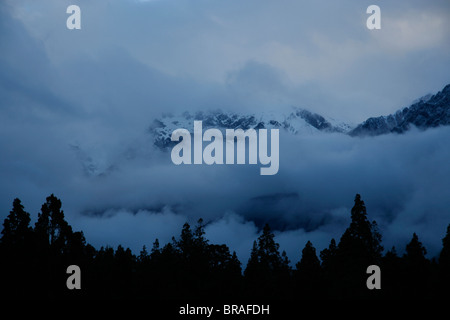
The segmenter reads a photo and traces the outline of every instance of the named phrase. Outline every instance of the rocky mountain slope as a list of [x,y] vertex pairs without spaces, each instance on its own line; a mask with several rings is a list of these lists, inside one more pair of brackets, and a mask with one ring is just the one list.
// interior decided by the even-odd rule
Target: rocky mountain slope
[[218,111],[209,111],[192,113],[186,112],[179,115],[167,114],[154,120],[148,131],[153,135],[155,145],[163,149],[175,145],[171,140],[171,133],[178,128],[185,128],[192,132],[194,120],[201,120],[203,124],[203,129],[216,128],[223,130],[228,129],[248,129],[277,128],[293,134],[313,134],[319,132],[336,132],[353,136],[373,136],[390,133],[402,133],[414,126],[421,129],[425,129],[450,124],[450,83],[441,91],[434,95],[428,95],[416,100],[412,105],[387,116],[372,117],[355,126],[345,123],[340,123],[305,109],[295,108],[288,114],[273,113],[251,114],[242,114]]
[[441,91],[434,95],[428,95],[416,101],[412,105],[387,116],[383,116],[370,118],[357,126],[348,133],[352,136],[364,136],[368,135],[372,136],[394,132],[398,133],[402,133],[414,126],[421,129],[425,129],[450,124],[450,83]]

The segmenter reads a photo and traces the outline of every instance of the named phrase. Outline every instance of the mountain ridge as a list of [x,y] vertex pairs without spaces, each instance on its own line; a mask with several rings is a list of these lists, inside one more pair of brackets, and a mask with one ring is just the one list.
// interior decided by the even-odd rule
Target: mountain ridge
[[254,113],[244,114],[233,112],[224,112],[220,110],[191,112],[186,111],[179,115],[165,114],[160,119],[155,119],[148,129],[154,137],[154,143],[157,147],[165,149],[176,144],[170,140],[172,132],[178,128],[184,128],[192,132],[194,120],[201,120],[203,124],[203,129],[216,128],[221,130],[230,129],[281,129],[293,134],[314,134],[319,132],[348,134],[353,137],[374,136],[392,133],[404,133],[414,126],[422,130],[443,125],[450,125],[450,83],[436,94],[429,94],[413,101],[411,105],[386,116],[371,117],[357,125],[353,125],[343,122],[339,122],[303,108],[293,107],[292,111],[286,114],[271,112],[263,112],[258,115]]
[[216,128],[223,131],[226,129],[241,129],[245,130],[252,129],[278,129],[285,130],[293,134],[312,134],[320,132],[331,132],[346,133],[351,130],[351,126],[347,124],[328,119],[318,114],[305,109],[295,107],[292,112],[285,114],[270,112],[263,112],[258,115],[254,114],[240,114],[233,112],[223,112],[219,110],[211,111],[201,111],[193,113],[188,112],[184,112],[180,115],[165,114],[160,119],[155,119],[148,129],[150,133],[154,136],[154,144],[158,147],[164,149],[174,145],[175,143],[171,141],[171,135],[174,130],[180,128],[185,128],[192,133],[194,120],[202,121],[203,129]]
[[348,133],[352,136],[373,136],[390,133],[404,133],[414,126],[420,129],[426,129],[443,125],[450,125],[450,83],[439,92],[433,95],[427,95],[413,102],[413,104],[387,116],[371,117],[364,121]]

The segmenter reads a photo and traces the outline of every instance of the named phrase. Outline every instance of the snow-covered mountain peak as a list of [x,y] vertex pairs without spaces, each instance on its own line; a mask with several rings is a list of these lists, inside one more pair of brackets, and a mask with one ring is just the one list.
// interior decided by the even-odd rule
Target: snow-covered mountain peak
[[336,126],[322,116],[301,108],[293,108],[291,112],[284,113],[275,111],[263,111],[259,113],[248,113],[224,112],[219,110],[192,112],[187,111],[177,115],[169,114],[165,114],[160,119],[155,119],[149,129],[150,133],[154,136],[155,145],[161,148],[166,148],[173,145],[171,139],[171,135],[173,131],[179,128],[184,128],[193,133],[194,121],[202,121],[203,129],[216,128],[220,130],[231,129],[280,129],[295,135],[300,134],[315,134],[321,132],[340,132],[345,133],[352,129],[350,125],[341,123]]

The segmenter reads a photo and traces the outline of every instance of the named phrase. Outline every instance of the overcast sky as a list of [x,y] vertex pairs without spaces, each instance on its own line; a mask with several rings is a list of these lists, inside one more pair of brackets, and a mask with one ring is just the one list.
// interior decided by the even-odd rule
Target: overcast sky
[[[359,140],[339,135],[282,138],[279,175],[264,179],[257,174],[259,168],[213,167],[175,167],[166,154],[154,150],[146,131],[153,119],[165,112],[217,109],[256,113],[265,110],[283,111],[296,106],[351,123],[358,123],[369,117],[390,114],[428,93],[436,93],[450,82],[450,1],[376,1],[381,9],[381,30],[368,30],[366,9],[373,1],[164,0],[144,1],[133,0],[59,1],[6,0],[0,3],[0,195],[0,219],[6,218],[15,197],[21,198],[27,210],[35,217],[47,195],[53,193],[62,199],[69,222],[84,231],[88,241],[96,245],[121,243],[136,249],[158,237],[164,242],[177,235],[186,220],[201,217],[210,222],[207,229],[210,240],[231,245],[244,263],[257,234],[259,221],[270,221],[279,230],[278,240],[294,261],[308,239],[321,249],[345,230],[355,193],[361,193],[372,216],[383,228],[387,246],[408,241],[415,231],[436,254],[449,221],[449,128]],[[66,8],[73,3],[81,7],[81,30],[68,30]],[[94,163],[103,176],[86,176],[86,163]]]

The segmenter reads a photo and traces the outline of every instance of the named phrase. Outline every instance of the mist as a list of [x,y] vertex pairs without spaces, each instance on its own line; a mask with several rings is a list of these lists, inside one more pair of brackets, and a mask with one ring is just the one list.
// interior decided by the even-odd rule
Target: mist
[[260,176],[260,165],[173,165],[169,153],[156,149],[148,129],[154,119],[165,113],[216,109],[254,113],[270,110],[281,113],[294,105],[350,122],[364,121],[367,117],[392,113],[424,94],[436,92],[449,82],[449,33],[445,31],[450,12],[446,1],[413,2],[406,4],[383,4],[383,29],[379,34],[367,33],[365,6],[348,1],[337,4],[331,1],[324,6],[289,0],[284,7],[269,1],[249,1],[241,11],[240,1],[219,2],[201,1],[80,1],[83,11],[83,26],[80,32],[69,32],[65,27],[67,1],[2,1],[0,9],[0,220],[8,215],[14,198],[19,197],[34,221],[45,198],[52,193],[61,199],[66,218],[75,230],[82,230],[88,242],[97,247],[122,244],[137,254],[144,244],[150,248],[156,237],[163,244],[178,236],[184,221],[194,225],[200,217],[206,222],[206,237],[213,243],[226,243],[245,264],[253,243],[265,223],[269,223],[280,245],[293,263],[298,261],[302,249],[309,239],[318,250],[327,247],[332,237],[338,239],[348,225],[355,194],[360,193],[366,205],[369,219],[378,221],[385,251],[395,245],[400,255],[415,231],[428,251],[428,258],[438,255],[450,216],[449,127],[362,138],[333,133],[292,135],[280,130],[280,168],[275,176]]

